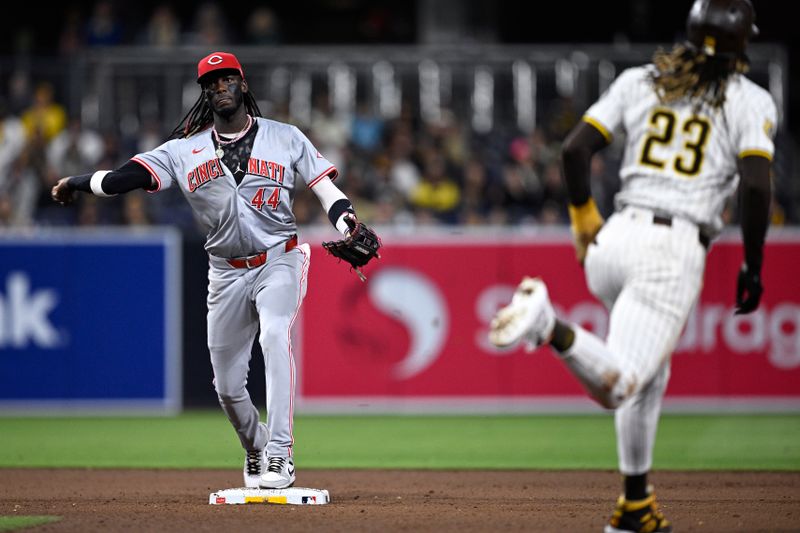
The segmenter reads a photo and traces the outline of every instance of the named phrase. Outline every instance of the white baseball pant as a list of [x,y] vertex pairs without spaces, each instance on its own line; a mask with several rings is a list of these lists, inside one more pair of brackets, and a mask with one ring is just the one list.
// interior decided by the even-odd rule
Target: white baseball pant
[[574,344],[562,357],[590,394],[604,406],[616,409],[615,416],[620,471],[627,476],[648,472],[652,464],[652,451],[664,392],[668,381],[670,358],[701,289],[707,249],[699,242],[697,226],[686,220],[671,217],[668,224],[654,222],[654,213],[646,209],[628,206],[610,217],[589,249],[585,264],[587,283],[592,293],[603,302],[610,312],[609,331],[605,341],[578,327]]

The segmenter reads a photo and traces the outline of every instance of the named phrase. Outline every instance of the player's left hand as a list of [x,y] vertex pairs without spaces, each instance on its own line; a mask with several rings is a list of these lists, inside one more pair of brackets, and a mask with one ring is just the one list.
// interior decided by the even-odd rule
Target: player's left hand
[[69,183],[69,176],[61,179],[51,188],[51,196],[54,201],[63,205],[67,205],[73,202],[74,198],[74,190]]
[[332,255],[349,263],[363,282],[366,278],[359,269],[374,258],[380,258],[378,251],[382,244],[376,233],[351,214],[345,220],[349,228],[348,236],[338,241],[327,241],[322,243],[323,247]]
[[736,304],[735,314],[746,314],[756,310],[759,304],[763,289],[759,272],[750,271],[745,263],[743,264],[738,275],[737,283]]

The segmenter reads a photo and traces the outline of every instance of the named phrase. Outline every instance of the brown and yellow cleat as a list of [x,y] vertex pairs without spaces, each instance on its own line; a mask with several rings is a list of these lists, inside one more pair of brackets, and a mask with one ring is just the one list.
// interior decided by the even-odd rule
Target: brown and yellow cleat
[[605,533],[624,533],[628,532],[649,533],[667,533],[672,532],[672,526],[660,511],[654,495],[652,492],[646,499],[627,501],[624,496],[620,496],[615,510],[609,522],[605,528]]

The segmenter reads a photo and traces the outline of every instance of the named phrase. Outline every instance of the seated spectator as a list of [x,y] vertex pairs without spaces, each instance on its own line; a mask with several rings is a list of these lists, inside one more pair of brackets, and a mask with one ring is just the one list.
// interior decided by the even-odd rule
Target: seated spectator
[[104,142],[102,138],[97,132],[82,128],[80,119],[74,117],[70,122],[69,127],[56,136],[50,143],[47,149],[48,165],[59,175],[72,175],[82,173],[88,168],[95,168],[104,153]]
[[560,157],[558,143],[553,142],[548,139],[543,128],[537,126],[531,133],[528,140],[533,159],[539,162],[540,165],[545,166],[556,160]]
[[278,20],[273,10],[265,6],[257,6],[251,13],[247,20],[246,37],[246,43],[254,45],[273,45],[281,42],[281,35]]
[[[553,160],[544,170],[541,204],[539,211],[539,219],[541,223],[554,224],[558,223],[565,224],[569,222],[566,208],[568,201],[565,182],[562,178],[559,163]],[[545,206],[549,206],[551,210],[546,213],[542,213]]]
[[323,155],[336,166],[339,171],[339,183],[344,183],[348,178],[349,174],[347,166],[347,141],[350,135],[349,128],[350,124],[340,116],[335,113],[330,104],[329,94],[325,91],[320,91],[315,96],[312,110],[309,137],[314,144]]
[[479,224],[483,222],[485,216],[488,211],[488,200],[487,189],[488,185],[486,168],[482,162],[476,158],[472,158],[467,162],[464,170],[462,210],[462,222],[468,224]]
[[565,209],[564,206],[552,201],[545,201],[540,210],[538,220],[538,224],[545,226],[563,225],[566,222],[562,213]]
[[419,169],[412,159],[415,148],[412,129],[407,122],[400,122],[393,126],[388,143],[389,169],[389,179],[392,187],[407,199],[411,198],[421,179]]
[[143,44],[163,48],[168,48],[176,46],[180,44],[181,36],[181,30],[180,23],[172,7],[168,4],[159,4],[155,8],[148,22],[140,39]]
[[446,174],[446,165],[444,157],[440,154],[432,154],[427,159],[421,182],[417,186],[411,194],[411,203],[417,213],[427,218],[429,215],[434,220],[444,223],[457,223],[457,212],[461,199],[461,194],[458,184]]
[[215,1],[206,1],[197,8],[191,28],[184,38],[186,44],[209,47],[228,44],[230,40],[229,36],[228,21],[224,11]]
[[380,147],[382,140],[384,125],[384,120],[370,111],[369,102],[363,101],[358,104],[357,111],[353,118],[351,130],[351,140],[356,149],[364,152],[374,150]]
[[512,220],[530,216],[537,212],[541,203],[541,199],[543,192],[543,186],[537,163],[533,158],[533,153],[526,138],[518,137],[511,142],[509,149],[509,160],[504,166],[503,170],[504,204]]
[[40,136],[46,144],[55,137],[65,128],[67,119],[65,108],[60,104],[54,101],[54,88],[49,82],[43,82],[36,87],[33,102],[29,108],[23,112],[21,119],[28,139],[32,139],[36,136]]
[[118,45],[122,43],[124,35],[123,23],[117,16],[113,3],[108,0],[99,0],[94,6],[92,14],[87,22],[86,36],[88,46],[93,47]]
[[9,112],[6,102],[0,99],[0,191],[5,191],[12,186],[10,177],[12,166],[21,153],[24,148],[26,137],[25,130],[20,119]]
[[49,191],[55,182],[52,178],[47,162],[46,150],[47,144],[40,129],[35,129],[27,140],[24,148],[15,162],[11,175],[11,179],[15,184],[13,190],[13,197],[14,217],[16,225],[28,225],[32,223],[35,216],[38,220],[40,208],[47,210],[54,206]]
[[464,165],[468,157],[468,145],[463,126],[454,112],[449,109],[442,109],[440,119],[426,124],[426,135],[435,145],[440,147],[449,162],[455,165],[461,166]]
[[86,30],[80,9],[75,6],[71,6],[67,11],[64,17],[59,38],[58,47],[59,53],[64,56],[73,56],[83,50],[86,45]]
[[18,68],[12,71],[8,79],[7,107],[9,112],[13,115],[20,116],[32,105],[34,93],[30,72],[24,68]]

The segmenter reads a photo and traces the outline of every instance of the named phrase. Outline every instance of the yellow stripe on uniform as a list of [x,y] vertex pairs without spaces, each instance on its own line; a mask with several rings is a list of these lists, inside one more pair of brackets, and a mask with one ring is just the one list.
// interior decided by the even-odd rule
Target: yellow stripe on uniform
[[582,118],[583,121],[591,125],[601,133],[609,144],[612,142],[613,137],[606,127],[602,125],[599,121],[585,114]]
[[745,150],[739,153],[738,157],[741,159],[747,157],[753,156],[762,157],[772,161],[772,154],[763,150],[753,149],[751,150]]

